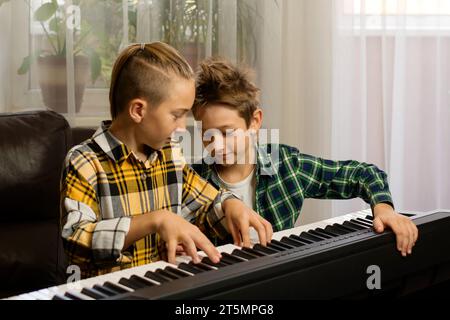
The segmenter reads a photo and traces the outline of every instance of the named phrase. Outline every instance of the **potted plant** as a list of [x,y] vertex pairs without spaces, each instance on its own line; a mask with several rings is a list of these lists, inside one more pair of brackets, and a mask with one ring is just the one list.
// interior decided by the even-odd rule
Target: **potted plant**
[[[49,108],[61,113],[67,113],[68,109],[67,104],[67,85],[66,28],[68,19],[74,19],[65,10],[63,6],[59,6],[57,0],[53,0],[43,4],[34,11],[33,16],[34,20],[39,22],[45,34],[44,48],[40,48],[24,58],[22,63],[18,71],[19,74],[26,74],[30,69],[31,64],[37,62],[38,68],[38,77],[44,103]],[[85,22],[84,22],[72,29],[74,42],[73,46],[75,99],[76,112],[79,112],[81,107],[86,84],[88,80],[90,70],[91,81],[94,83],[99,76],[101,71],[102,65],[101,59],[94,49],[88,48],[86,44],[91,34],[91,27]],[[29,0],[24,0],[30,8],[31,10],[31,5]]]
[[[208,39],[208,32],[211,32],[212,48],[212,54],[216,54],[219,50],[218,45],[218,41],[220,37],[219,30],[219,24],[217,10],[218,3],[211,0],[169,0],[163,2],[161,17],[162,24],[161,35],[162,41],[169,43],[180,51],[193,68],[196,68],[198,64],[205,56]],[[257,32],[257,27],[264,22],[257,9],[257,0],[241,0],[236,3],[237,7],[236,10],[237,28],[238,32],[236,36],[238,52],[236,52],[238,61],[244,61],[249,64],[254,64],[256,60]],[[213,6],[215,10],[210,10],[210,6]],[[274,3],[278,5],[278,1],[274,0]]]
[[209,20],[209,5],[212,5],[212,2],[208,0],[192,0],[188,1],[182,0],[170,0],[162,3],[161,19],[162,23],[161,28],[161,41],[169,43],[180,51],[194,69],[200,60],[204,58],[205,46],[207,36]]

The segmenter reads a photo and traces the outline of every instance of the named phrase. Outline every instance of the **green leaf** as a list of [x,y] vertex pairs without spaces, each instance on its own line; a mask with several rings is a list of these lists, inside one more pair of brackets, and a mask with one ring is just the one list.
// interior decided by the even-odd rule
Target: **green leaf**
[[24,58],[21,65],[17,71],[17,72],[19,75],[23,75],[27,73],[29,70],[31,66],[37,59],[40,55],[41,53],[40,49],[39,51],[35,52]]
[[31,64],[32,57],[30,56],[28,56],[24,58],[20,67],[17,71],[17,72],[19,75],[23,75],[27,73],[29,71]]
[[0,0],[0,8],[4,3],[9,2],[9,0]]
[[99,76],[100,76],[102,67],[102,62],[99,55],[95,50],[91,49],[87,49],[83,51],[88,55],[88,56],[90,60],[90,63],[91,79],[93,85]]
[[62,22],[60,18],[54,17],[49,23],[49,30],[54,32],[58,32],[60,29],[61,22]]
[[58,6],[56,2],[53,2],[49,3],[45,3],[37,9],[34,15],[34,19],[40,22],[42,22],[46,21],[55,14],[58,8]]

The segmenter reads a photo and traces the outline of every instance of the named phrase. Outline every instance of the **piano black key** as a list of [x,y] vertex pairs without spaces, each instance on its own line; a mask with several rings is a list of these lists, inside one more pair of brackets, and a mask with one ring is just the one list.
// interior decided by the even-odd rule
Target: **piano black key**
[[243,247],[241,250],[245,252],[253,255],[259,257],[265,256],[267,255],[266,253],[257,251],[251,248]]
[[283,248],[287,250],[292,249],[295,247],[295,246],[275,240],[276,239],[272,239],[271,242],[271,244],[273,244]]
[[245,261],[241,258],[239,258],[231,255],[227,253],[221,253],[222,256],[221,261],[224,261],[230,264],[234,264],[239,263]]
[[365,223],[357,220],[355,219],[353,219],[349,221],[355,224],[359,225],[365,228],[366,229],[368,229],[372,227],[372,224]]
[[103,299],[108,298],[108,295],[104,294],[101,292],[92,288],[83,288],[81,292],[81,293],[94,299]]
[[267,246],[267,248],[274,250],[278,252],[281,252],[286,250],[286,248],[282,247],[279,246],[273,243],[268,243]]
[[302,242],[300,242],[288,237],[284,236],[280,241],[283,243],[297,247],[300,247],[306,245]]
[[290,235],[289,237],[295,240],[302,242],[306,244],[310,244],[314,242],[315,241],[309,240],[311,239],[306,239],[306,238],[295,235]]
[[274,254],[279,252],[279,251],[266,247],[265,247],[260,244],[256,244],[253,246],[253,250],[260,252],[261,252],[271,255],[269,254]]
[[368,214],[365,218],[369,220],[373,221],[373,216],[369,215]]
[[193,274],[198,274],[204,272],[206,271],[199,268],[196,268],[195,266],[184,263],[181,263],[177,266],[181,269],[184,270]]
[[155,286],[156,284],[145,279],[141,277],[136,275],[132,275],[129,279],[138,283],[142,283],[140,284],[144,286],[144,287],[148,287]]
[[169,279],[175,280],[180,278],[179,276],[171,273],[172,272],[170,272],[162,269],[158,269],[154,272],[156,273],[164,276],[167,278],[171,278]]
[[144,286],[141,284],[126,278],[121,278],[118,283],[133,290],[135,290],[143,288]]
[[71,292],[67,292],[63,295],[65,296],[72,300],[86,300],[75,293]]
[[335,226],[326,226],[324,230],[328,232],[329,232],[341,235],[345,235],[346,234],[351,232],[345,229],[342,229]]
[[191,261],[189,264],[190,265],[203,269],[205,271],[207,271],[216,270],[211,266],[201,262],[196,264],[195,263]]
[[242,251],[238,249],[235,249],[232,253],[233,256],[235,256],[243,258],[248,260],[252,260],[257,258],[258,256],[253,255],[247,252]]
[[349,226],[343,226],[345,225],[335,223],[334,225],[333,223],[333,227],[338,228],[342,230],[348,232],[346,233],[351,233],[357,231],[356,229],[348,227]]
[[324,239],[329,239],[333,237],[327,234],[325,234],[321,232],[319,232],[315,230],[309,230],[308,233],[312,234],[312,235],[320,237]]
[[356,218],[356,221],[360,221],[366,224],[371,226],[372,228],[373,226],[373,221],[361,218]]
[[103,294],[108,295],[106,296],[111,297],[117,295],[117,293],[116,292],[109,289],[103,286],[97,284],[93,286],[93,290],[94,289],[102,293]]
[[343,221],[343,225],[347,227],[355,229],[355,231],[359,231],[362,230],[367,229],[367,228],[356,224],[349,221],[345,221],[344,223]]
[[218,268],[220,268],[224,267],[228,265],[230,265],[223,261],[221,261],[217,263],[213,263],[209,258],[210,257],[204,257],[201,262],[208,265]]
[[115,284],[110,282],[111,281],[107,281],[102,285],[109,289],[113,291],[117,294],[121,294],[129,292],[130,291],[125,290],[125,289],[120,287]]
[[149,279],[153,280],[160,283],[164,283],[172,281],[172,279],[156,273],[151,271],[148,271],[144,276]]
[[330,236],[330,238],[338,237],[340,234],[334,232],[323,230],[325,229],[320,228],[316,228],[314,231],[318,232],[322,234],[326,234],[326,235]]
[[53,296],[52,300],[73,300],[69,298],[69,297],[58,294],[57,294]]
[[167,271],[172,272],[172,273],[177,275],[181,277],[182,278],[191,276],[185,272],[182,271],[170,266],[169,266],[164,269]]
[[240,261],[238,262],[243,262],[247,260],[250,260],[239,256],[233,255],[233,253],[231,254],[224,252],[222,253],[220,254],[222,254],[222,258],[225,257],[226,257],[231,260],[233,260],[237,262]]
[[326,240],[326,238],[318,236],[312,234],[308,231],[309,232],[302,232],[299,236],[300,238],[305,237],[307,239],[309,239],[315,242]]

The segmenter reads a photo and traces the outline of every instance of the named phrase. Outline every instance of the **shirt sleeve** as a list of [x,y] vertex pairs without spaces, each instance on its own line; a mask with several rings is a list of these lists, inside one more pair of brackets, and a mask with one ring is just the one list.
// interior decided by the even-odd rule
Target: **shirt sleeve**
[[185,164],[183,171],[182,211],[184,216],[190,216],[190,220],[198,226],[208,237],[224,239],[229,234],[226,228],[225,217],[222,208],[222,203],[229,198],[237,198],[231,192],[224,190],[218,190],[213,186],[197,174],[190,166]]
[[377,203],[387,203],[394,207],[392,197],[390,192],[386,173],[374,165],[351,160],[347,161],[335,161],[329,160],[298,153],[298,173],[300,177],[304,188],[305,198],[328,199],[348,199],[360,197],[373,208]]
[[116,266],[121,263],[129,263],[129,257],[123,255],[122,251],[130,225],[130,217],[123,217],[103,220],[101,214],[98,198],[95,190],[96,180],[95,170],[89,161],[89,157],[78,152],[73,152],[68,155],[61,183],[61,214],[62,236],[67,254],[72,264],[84,265],[92,263],[99,267]]

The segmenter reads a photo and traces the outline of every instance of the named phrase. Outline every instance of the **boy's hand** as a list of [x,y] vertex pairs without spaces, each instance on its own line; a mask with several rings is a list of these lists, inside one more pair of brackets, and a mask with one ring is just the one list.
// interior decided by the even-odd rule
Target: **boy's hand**
[[183,249],[182,250],[193,259],[194,263],[200,262],[200,259],[197,253],[197,248],[204,251],[212,261],[216,263],[220,261],[221,256],[219,252],[204,234],[200,231],[198,227],[190,223],[174,213],[167,211],[160,211],[152,213],[158,215],[156,226],[156,231],[166,244],[168,263],[176,263],[175,257],[177,250]]
[[238,246],[251,247],[249,226],[253,227],[257,231],[260,242],[263,246],[266,246],[268,242],[270,243],[273,234],[273,230],[271,224],[251,209],[246,206],[243,202],[237,199],[228,199],[222,203],[222,207],[224,211],[228,228],[233,238],[234,244]]
[[415,244],[418,238],[418,230],[415,224],[409,218],[395,212],[389,204],[381,203],[375,206],[373,210],[373,217],[374,215],[373,225],[376,232],[382,233],[386,227],[390,228],[396,235],[397,248],[401,253],[405,258],[407,255],[412,253],[412,248]]

